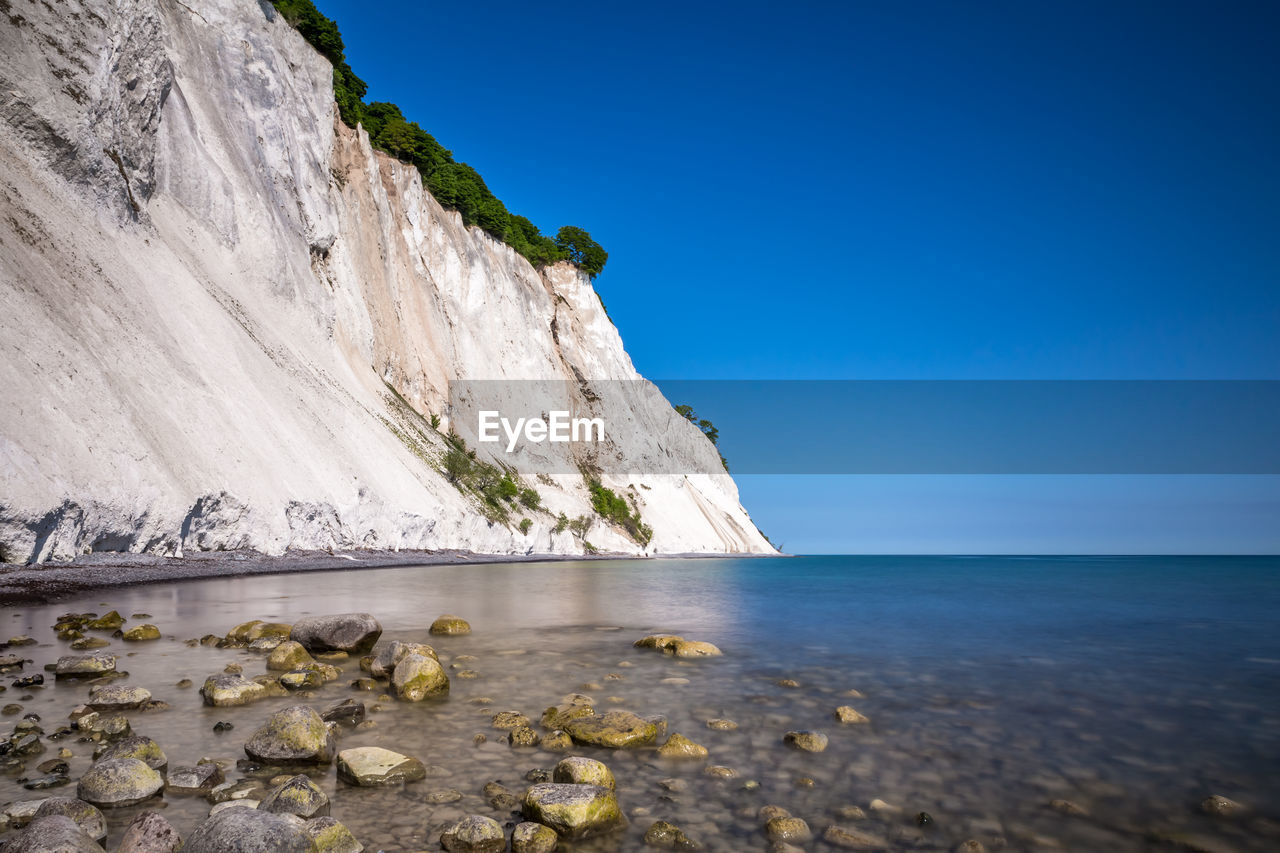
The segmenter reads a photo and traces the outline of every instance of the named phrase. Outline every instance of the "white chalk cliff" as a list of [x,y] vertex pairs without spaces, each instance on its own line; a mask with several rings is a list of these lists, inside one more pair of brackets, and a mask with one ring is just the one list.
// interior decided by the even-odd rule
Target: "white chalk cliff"
[[[458,490],[441,472],[444,439],[423,418],[447,410],[448,382],[458,379],[640,380],[587,278],[566,263],[537,271],[517,253],[436,204],[412,167],[371,149],[366,136],[337,122],[329,66],[266,2],[230,0],[0,0],[0,562],[59,560],[101,550],[178,555],[204,549],[466,549],[483,553],[576,553],[585,546],[569,531],[554,533],[555,518],[592,512],[581,475],[532,478],[548,511],[513,513],[512,524],[489,520],[476,497]],[[625,415],[642,439],[631,477],[604,477],[605,485],[632,497],[654,534],[647,550],[599,518],[587,537],[597,548],[622,552],[773,552],[738,502],[736,486],[727,474],[643,473],[706,469],[717,452],[693,425],[639,393]],[[525,514],[534,522],[527,535],[513,524]]]

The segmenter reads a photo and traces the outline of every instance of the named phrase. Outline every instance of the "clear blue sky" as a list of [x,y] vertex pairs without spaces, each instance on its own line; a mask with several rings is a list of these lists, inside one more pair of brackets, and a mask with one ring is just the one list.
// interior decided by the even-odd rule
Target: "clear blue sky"
[[[476,167],[507,206],[552,232],[562,223],[584,226],[611,252],[597,284],[641,373],[654,378],[1090,378],[1280,378],[1280,10],[1277,3],[804,2],[479,4],[321,2],[318,7],[339,22],[353,68],[370,83],[370,99],[395,101],[460,159]],[[880,478],[741,477],[744,502],[765,531],[794,551],[1277,551],[1280,543],[1280,483],[1271,478]]]

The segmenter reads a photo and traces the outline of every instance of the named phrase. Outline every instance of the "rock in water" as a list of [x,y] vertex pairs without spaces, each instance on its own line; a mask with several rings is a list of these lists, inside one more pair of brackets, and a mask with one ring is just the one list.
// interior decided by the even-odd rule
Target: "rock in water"
[[663,651],[673,647],[676,643],[685,642],[683,636],[664,634],[649,635],[635,642],[633,646],[641,648],[650,648]]
[[1244,811],[1244,807],[1239,803],[1220,795],[1212,795],[1201,801],[1200,808],[1205,813],[1217,817],[1236,817]]
[[139,815],[126,829],[116,853],[177,853],[182,847],[182,842],[177,831],[158,812],[146,811]]
[[68,797],[51,797],[41,802],[32,820],[58,815],[69,818],[74,821],[80,830],[96,842],[101,842],[107,837],[107,825],[101,810],[82,800]]
[[835,709],[834,715],[837,720],[844,724],[865,724],[870,722],[869,718],[859,712],[851,706],[840,706]]
[[121,639],[125,641],[133,642],[157,640],[161,638],[161,633],[157,626],[150,624],[140,624],[124,632]]
[[694,658],[722,656],[722,652],[718,647],[708,642],[684,640],[683,639],[664,650],[682,658]]
[[364,747],[344,750],[337,755],[337,776],[344,781],[359,786],[378,786],[416,781],[425,778],[425,768],[420,760],[379,747]]
[[328,816],[330,812],[330,803],[326,794],[306,775],[295,775],[268,793],[259,803],[258,810],[279,814],[294,814],[306,820],[318,817]]
[[657,722],[641,718],[632,713],[619,710],[600,715],[583,716],[570,720],[557,727],[564,729],[577,743],[612,748],[629,748],[651,744],[658,738],[659,726]]
[[511,841],[512,853],[553,853],[558,845],[558,836],[554,830],[549,827],[531,822],[522,822],[516,826],[513,831]]
[[93,687],[90,693],[88,706],[95,711],[115,711],[139,708],[152,699],[152,693],[144,688],[119,684],[107,684]]
[[478,815],[470,815],[448,827],[441,835],[440,842],[444,849],[450,853],[503,853],[506,849],[506,839],[501,825],[491,818]]
[[144,801],[157,793],[163,788],[164,782],[160,774],[137,758],[120,758],[97,762],[81,777],[77,791],[78,798],[99,807],[115,807],[131,805]]
[[771,841],[787,843],[803,843],[809,841],[813,836],[807,823],[803,819],[792,817],[774,817],[767,822],[765,828],[766,834]]
[[819,753],[825,750],[828,744],[828,737],[820,732],[802,731],[787,732],[783,739],[784,743],[796,749],[809,752]]
[[707,757],[708,752],[707,748],[696,743],[678,733],[673,733],[668,739],[658,750],[659,755],[665,758],[680,759],[695,759]]
[[605,832],[618,828],[625,822],[613,791],[602,786],[554,783],[540,783],[532,786],[526,794],[523,803],[523,813],[528,819],[549,826],[563,837],[576,838]]
[[84,833],[72,819],[61,815],[54,815],[41,818],[32,822],[27,828],[10,839],[2,848],[5,853],[103,853],[103,848],[95,840]]
[[347,699],[321,712],[322,719],[326,722],[335,722],[345,725],[357,725],[365,719],[367,711],[366,707],[363,703],[353,699]]
[[59,678],[77,678],[98,676],[115,671],[116,659],[114,655],[101,652],[96,652],[90,655],[78,656],[64,656],[59,658],[55,666],[55,675]]
[[241,675],[224,673],[208,677],[200,691],[206,705],[218,707],[242,706],[267,697],[267,690],[262,684],[246,679]]
[[287,708],[270,716],[266,724],[256,732],[245,745],[244,749],[249,758],[264,764],[284,765],[295,764],[329,764],[333,759],[335,748],[334,736],[316,711],[309,707],[300,705]]
[[416,654],[433,659],[438,661],[438,654],[430,645],[392,641],[390,645],[381,650],[370,663],[369,672],[376,678],[390,678],[397,664],[405,657],[410,654]]
[[177,794],[206,794],[218,785],[224,783],[224,774],[219,766],[211,762],[207,762],[193,767],[176,767],[169,771],[167,782],[167,791]]
[[416,654],[408,654],[396,665],[392,678],[392,683],[398,696],[407,701],[419,701],[432,696],[443,696],[449,692],[450,684],[448,677],[440,663],[435,659]]
[[183,848],[181,853],[313,853],[313,842],[298,819],[291,816],[273,814],[242,806],[223,810],[212,815],[193,831]]
[[304,829],[315,845],[315,853],[362,853],[364,848],[345,825],[330,817],[318,817],[307,822]]
[[299,643],[310,652],[342,651],[353,654],[362,654],[371,650],[382,633],[382,625],[369,613],[350,613],[344,614],[305,618],[293,624],[289,639]]
[[149,767],[154,770],[160,771],[167,767],[167,757],[158,744],[149,737],[135,735],[126,737],[107,746],[99,753],[95,754],[95,761],[102,761],[123,758],[134,758],[142,761]]
[[885,839],[852,829],[847,828],[836,825],[832,825],[826,829],[822,837],[825,842],[835,847],[843,849],[866,850],[880,850],[887,849],[888,843]]
[[690,849],[697,849],[698,845],[687,837],[679,827],[666,821],[657,821],[651,825],[644,835],[645,845],[661,848]]
[[595,785],[612,790],[616,787],[615,778],[607,766],[599,761],[584,757],[573,756],[561,760],[553,770],[552,781],[559,783]]
[[472,629],[467,621],[455,615],[446,614],[437,618],[430,627],[430,633],[434,635],[463,635],[470,634]]
[[268,657],[266,665],[268,670],[285,672],[297,669],[305,664],[316,664],[317,662],[302,644],[291,640],[283,642],[272,650]]

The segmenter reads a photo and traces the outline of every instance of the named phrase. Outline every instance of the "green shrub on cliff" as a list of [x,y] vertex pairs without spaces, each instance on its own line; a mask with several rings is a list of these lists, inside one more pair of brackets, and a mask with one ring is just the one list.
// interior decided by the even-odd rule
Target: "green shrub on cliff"
[[582,228],[563,226],[554,239],[542,234],[529,219],[510,213],[472,166],[454,161],[452,154],[416,123],[407,121],[398,106],[384,102],[363,103],[368,85],[355,74],[345,59],[345,47],[336,22],[321,13],[311,0],[271,0],[275,8],[301,35],[332,64],[335,99],[342,121],[352,128],[362,123],[374,147],[415,166],[431,194],[445,207],[459,211],[465,224],[478,226],[494,237],[507,243],[537,268],[568,259],[593,278],[601,272],[609,255]]

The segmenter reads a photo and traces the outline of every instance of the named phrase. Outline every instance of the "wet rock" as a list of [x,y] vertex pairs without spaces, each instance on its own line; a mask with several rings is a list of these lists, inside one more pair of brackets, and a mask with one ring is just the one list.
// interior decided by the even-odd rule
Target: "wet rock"
[[117,658],[113,655],[101,652],[96,652],[89,655],[72,655],[60,657],[55,665],[55,673],[57,678],[78,678],[98,676],[115,671]]
[[771,841],[791,843],[805,843],[812,839],[812,834],[808,824],[800,818],[779,816],[769,819],[765,826],[766,835]]
[[664,758],[673,759],[698,759],[707,757],[708,753],[707,748],[696,743],[678,733],[673,733],[663,745],[658,748],[658,754]]
[[901,807],[890,804],[879,798],[875,798],[869,804],[869,809],[874,813],[880,816],[892,816],[898,814],[902,811]]
[[505,812],[518,810],[520,806],[520,800],[513,792],[498,782],[488,782],[484,787],[482,792],[490,806],[496,810]]
[[70,818],[60,815],[52,815],[35,820],[23,831],[3,846],[4,853],[103,853],[103,847],[81,830],[79,826]]
[[282,710],[271,715],[266,724],[256,732],[245,745],[244,749],[249,758],[264,764],[328,764],[334,759],[335,743],[333,734],[317,712],[306,706],[299,705]]
[[0,714],[7,716],[13,716],[21,713],[23,709],[21,705],[14,703],[3,705],[3,709],[0,709]]
[[1236,817],[1246,809],[1239,803],[1219,795],[1212,795],[1201,801],[1200,808],[1203,813],[1216,817]]
[[501,825],[492,819],[479,815],[470,815],[458,821],[446,829],[439,839],[444,849],[450,853],[503,853],[506,849],[506,839]]
[[91,630],[98,630],[113,631],[122,628],[126,621],[117,611],[113,610],[104,615],[88,622],[85,627]]
[[710,729],[720,731],[732,731],[738,729],[738,723],[728,719],[719,718],[706,720],[706,726]]
[[25,664],[25,659],[18,655],[8,654],[0,654],[0,673],[8,673],[16,670],[18,671],[22,670]]
[[795,749],[813,753],[819,753],[825,750],[828,744],[828,737],[821,732],[805,731],[791,731],[784,735],[783,742]]
[[139,815],[128,827],[122,837],[116,853],[177,853],[183,846],[178,832],[158,812],[146,811]]
[[563,702],[561,704],[547,708],[543,713],[540,723],[543,728],[554,730],[564,730],[568,723],[576,719],[590,717],[596,714],[591,703]]
[[726,779],[734,778],[738,775],[735,770],[726,766],[712,765],[707,767],[703,771],[704,775],[715,778]]
[[618,710],[601,715],[594,715],[575,718],[560,726],[578,743],[615,749],[630,748],[652,744],[659,735],[659,725],[656,721],[643,719],[630,712]]
[[684,638],[678,635],[662,634],[655,634],[646,636],[634,642],[633,646],[641,648],[649,648],[661,651],[665,651],[680,642],[685,642]]
[[99,736],[98,739],[110,741],[118,740],[132,735],[131,726],[127,718],[121,715],[103,716],[96,712],[90,712],[79,719],[76,723],[77,730]]
[[256,676],[251,680],[263,688],[265,697],[278,697],[288,695],[288,690],[280,683],[278,678],[270,674]]
[[15,679],[11,683],[15,689],[25,689],[35,687],[39,687],[44,685],[44,676],[41,674],[35,674]]
[[430,645],[397,641],[393,641],[370,660],[368,671],[376,678],[390,678],[396,667],[403,658],[411,654],[415,654],[430,658],[438,662],[438,654]]
[[697,658],[721,656],[723,652],[716,646],[708,642],[686,640],[682,639],[663,650],[680,658]]
[[698,848],[697,844],[687,837],[679,827],[666,821],[657,821],[649,827],[644,836],[644,843],[649,846],[667,849],[674,849],[693,850]]
[[283,674],[279,678],[280,685],[288,690],[315,689],[323,686],[324,680],[320,673],[312,670],[294,670]]
[[541,748],[544,750],[554,752],[562,752],[567,751],[573,748],[573,743],[572,739],[568,734],[562,730],[555,730],[542,737]]
[[103,761],[124,758],[133,758],[142,761],[153,770],[163,770],[167,765],[167,758],[158,743],[148,737],[134,735],[119,740],[95,751],[94,761]]
[[888,848],[888,844],[885,839],[845,827],[833,825],[826,829],[822,837],[825,842],[831,845],[842,849],[865,850],[879,850]]
[[145,623],[136,626],[124,632],[121,639],[125,641],[133,642],[157,640],[161,638],[161,633],[157,626]]
[[436,805],[456,802],[462,799],[463,794],[455,789],[440,789],[428,793],[424,799],[426,803]]
[[282,642],[272,650],[267,659],[266,666],[268,670],[285,672],[297,669],[305,664],[318,663],[301,643],[290,640]]
[[9,825],[13,828],[22,828],[29,824],[34,818],[35,814],[43,803],[44,799],[12,802],[0,807],[0,821],[7,820]]
[[1089,811],[1083,807],[1071,801],[1063,799],[1055,799],[1048,802],[1048,807],[1053,810],[1065,815],[1081,817],[1089,817]]
[[335,722],[345,725],[357,725],[365,719],[366,713],[366,705],[354,699],[347,699],[321,712],[321,718],[326,722]]
[[862,714],[852,707],[846,705],[837,707],[834,712],[834,716],[841,724],[865,724],[870,722],[869,718]]
[[607,766],[599,761],[585,757],[573,756],[561,760],[552,771],[552,781],[558,783],[594,785],[612,790],[616,787],[615,778]]
[[260,783],[253,779],[244,779],[233,782],[227,782],[216,786],[207,794],[207,799],[214,804],[220,804],[231,801],[245,801],[252,800],[254,809],[265,793]]
[[160,774],[142,761],[135,758],[120,758],[101,761],[95,764],[81,777],[77,790],[78,798],[98,807],[120,807],[139,803],[153,796],[162,790],[164,782]]
[[761,807],[757,813],[757,819],[764,823],[776,818],[784,818],[792,816],[789,810],[777,805],[768,804]]
[[775,684],[780,687],[791,689],[795,689],[800,687],[799,682],[793,679],[787,678],[776,680]]
[[492,721],[492,727],[501,730],[510,730],[522,727],[527,727],[531,724],[529,718],[522,714],[516,711],[502,711],[493,716]]
[[457,616],[446,614],[437,618],[430,627],[430,633],[434,635],[465,635],[471,633],[471,627],[467,621]]
[[956,845],[954,849],[954,853],[986,853],[986,848],[981,842],[975,839],[969,839]]
[[267,691],[265,687],[238,674],[220,674],[208,677],[200,691],[206,705],[218,707],[242,706],[267,697]]
[[306,820],[329,815],[330,803],[324,792],[307,775],[296,775],[271,790],[258,804],[258,810],[281,814],[294,814]]
[[101,810],[83,800],[67,797],[51,797],[41,802],[32,819],[37,820],[44,817],[59,815],[69,818],[76,823],[80,830],[96,842],[101,842],[107,837],[107,825]]
[[307,821],[304,830],[315,846],[315,853],[361,853],[365,849],[346,826],[333,818],[325,816]]
[[549,826],[563,837],[574,838],[606,832],[624,825],[624,819],[613,791],[602,786],[553,783],[541,783],[532,786],[526,793],[522,804],[525,818]]
[[844,820],[862,820],[866,819],[866,815],[863,809],[855,805],[847,805],[839,808],[836,811],[837,816]]
[[449,679],[443,668],[436,659],[416,654],[407,654],[395,667],[392,678],[392,683],[397,695],[403,700],[416,702],[431,697],[444,696],[449,692],[450,684]]
[[521,726],[509,732],[507,736],[507,740],[510,745],[514,747],[527,747],[538,746],[541,741],[540,735],[528,726]]
[[152,696],[151,692],[145,688],[120,684],[97,685],[91,689],[88,706],[95,711],[115,711],[139,708],[151,700]]
[[425,778],[426,772],[422,763],[417,759],[378,747],[363,747],[340,751],[337,757],[337,768],[338,778],[350,784],[361,786],[378,786],[411,782]]
[[350,613],[325,616],[304,618],[293,625],[289,638],[301,644],[310,652],[344,651],[353,654],[363,654],[371,650],[382,633],[381,624],[369,613]]
[[556,832],[549,827],[531,822],[522,822],[515,827],[512,834],[511,843],[512,853],[553,853],[558,845],[559,838]]
[[204,795],[225,781],[222,769],[212,761],[191,766],[175,767],[168,774],[166,789],[172,794]]
[[914,820],[917,825],[922,827],[931,826],[934,822],[933,818],[929,813],[921,811],[915,816]]
[[272,814],[251,808],[233,807],[214,814],[193,831],[183,848],[183,853],[313,853],[313,842],[305,830],[305,825],[293,816]]

